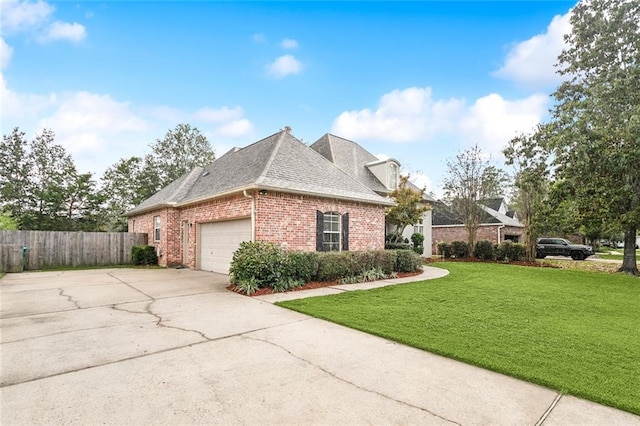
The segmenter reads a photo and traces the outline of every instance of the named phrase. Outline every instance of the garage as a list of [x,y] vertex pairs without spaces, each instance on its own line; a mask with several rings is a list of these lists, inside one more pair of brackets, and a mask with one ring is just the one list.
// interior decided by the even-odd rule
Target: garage
[[200,260],[199,265],[199,269],[209,271],[228,274],[230,265],[234,252],[243,241],[251,241],[251,219],[242,219],[220,222],[208,223],[200,225],[199,251]]

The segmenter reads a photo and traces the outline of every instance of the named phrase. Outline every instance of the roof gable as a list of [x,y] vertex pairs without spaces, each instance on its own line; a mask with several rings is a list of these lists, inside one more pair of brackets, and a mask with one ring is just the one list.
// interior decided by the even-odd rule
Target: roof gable
[[[432,213],[432,226],[446,226],[463,225],[464,221],[460,217],[452,208],[441,201],[437,201],[433,204]],[[515,218],[510,217],[491,208],[486,206],[484,203],[479,203],[484,212],[479,224],[493,224],[519,227],[523,226],[521,222]]]
[[378,193],[387,194],[389,191],[383,183],[378,180],[375,176],[365,165],[380,161],[377,157],[372,154],[355,142],[327,133],[317,141],[311,145],[311,148],[319,153],[346,173],[372,190]]
[[393,205],[391,201],[375,193],[371,189],[340,169],[334,164],[316,151],[304,144],[285,130],[272,135],[241,149],[232,149],[204,168],[197,168],[170,184],[129,212],[128,215],[168,205],[187,204],[248,189],[257,189],[278,190],[359,201],[385,205]]

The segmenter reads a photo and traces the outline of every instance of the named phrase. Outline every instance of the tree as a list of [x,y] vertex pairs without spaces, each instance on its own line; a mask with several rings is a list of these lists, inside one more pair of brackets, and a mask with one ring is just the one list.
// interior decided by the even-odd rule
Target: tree
[[167,131],[163,139],[159,139],[150,145],[151,152],[142,157],[131,157],[127,159],[121,159],[106,170],[101,179],[102,183],[100,193],[106,199],[103,208],[103,214],[106,220],[105,228],[109,230],[122,231],[127,230],[127,221],[122,215],[169,184],[194,168],[200,166],[205,166],[213,162],[215,158],[214,152],[206,137],[202,135],[198,129],[187,124],[178,124],[175,129]]
[[197,127],[192,127],[188,124],[178,124],[175,129],[167,131],[163,139],[158,139],[155,143],[151,145],[152,152],[151,156],[146,158],[148,169],[156,171],[159,178],[159,189],[167,185],[187,172],[198,166],[204,166],[213,162],[215,158],[214,152],[207,138],[201,134]]
[[581,222],[587,226],[597,223],[604,223],[624,230],[625,244],[623,263],[620,271],[638,275],[636,254],[634,249],[636,232],[640,224],[640,121],[640,2],[621,0],[585,0],[575,6],[571,15],[572,32],[564,37],[567,45],[558,58],[559,73],[567,78],[553,94],[557,102],[552,114],[553,137],[548,140],[547,147],[555,156],[556,180],[562,184],[565,194],[573,199]]
[[11,216],[11,215],[6,213],[0,212],[0,230],[17,230],[18,228],[18,224]]
[[457,155],[455,160],[447,160],[447,174],[444,180],[443,185],[446,200],[450,203],[453,210],[463,222],[467,233],[467,242],[472,253],[474,249],[478,225],[485,213],[480,203],[481,201],[498,196],[502,189],[502,185],[506,180],[506,176],[502,170],[492,165],[489,160],[485,160],[479,146],[475,146]]
[[549,180],[548,153],[540,142],[546,135],[544,126],[539,126],[533,134],[521,134],[510,141],[508,146],[503,150],[506,160],[506,164],[515,166],[515,176],[514,183],[515,191],[512,201],[518,216],[524,226],[524,232],[526,260],[534,262],[536,255],[537,238],[543,227],[545,208],[548,204]]
[[27,203],[30,184],[30,178],[31,166],[29,154],[29,145],[24,132],[21,132],[17,126],[9,135],[3,135],[3,139],[0,145],[0,184],[0,209],[7,212],[20,224],[23,214],[27,211],[28,207]]
[[[132,209],[141,202],[153,194],[149,194],[151,185],[145,185],[144,181],[142,177],[144,162],[142,158],[138,157],[131,157],[127,159],[121,159],[106,170],[102,177],[101,195],[104,197],[105,203],[103,207],[105,224],[106,229],[112,231],[127,231],[127,221],[123,214]],[[153,186],[155,192],[156,185]]]
[[399,185],[394,191],[390,193],[390,197],[394,199],[396,205],[387,209],[386,216],[387,222],[395,226],[395,230],[393,234],[396,238],[400,238],[407,226],[415,224],[419,222],[425,212],[429,209],[423,202],[424,189],[417,191],[408,186],[409,176],[401,176],[399,180]]

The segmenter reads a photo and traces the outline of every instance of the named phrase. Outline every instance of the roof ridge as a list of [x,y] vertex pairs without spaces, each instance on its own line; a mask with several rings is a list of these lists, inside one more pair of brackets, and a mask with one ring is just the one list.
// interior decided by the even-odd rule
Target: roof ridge
[[[335,163],[322,155],[309,146],[304,145],[306,148],[319,156],[323,160],[338,171],[345,176],[350,180],[356,183],[361,187],[365,189],[369,192],[382,198],[388,198],[378,194],[372,189],[358,179],[354,177],[345,171]],[[330,139],[329,142],[330,144]]]
[[[284,139],[285,135],[289,134],[285,129],[279,132],[277,141],[276,141],[269,158],[265,164],[264,168],[261,173],[259,177],[257,178],[256,183],[259,184],[263,182],[278,151]],[[267,138],[263,139],[264,140]]]

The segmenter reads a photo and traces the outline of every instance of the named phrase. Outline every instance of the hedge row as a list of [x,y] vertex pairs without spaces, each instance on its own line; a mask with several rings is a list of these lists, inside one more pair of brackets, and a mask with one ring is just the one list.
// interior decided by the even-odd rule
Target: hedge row
[[412,272],[418,269],[422,262],[420,257],[411,250],[345,251],[325,253],[286,251],[276,244],[267,242],[243,242],[233,256],[230,268],[230,280],[239,290],[249,295],[261,288],[269,287],[276,291],[285,291],[300,286],[311,281],[335,281],[370,276],[369,272],[376,271],[377,275],[391,276],[397,272]]
[[[517,243],[508,240],[499,244],[495,244],[489,241],[484,240],[476,243],[473,254],[473,257],[483,260],[493,260],[509,262],[512,261],[521,261],[525,259],[525,248],[523,244]],[[470,252],[468,243],[463,241],[454,241],[451,243],[442,242],[437,244],[438,253],[445,258],[466,258],[470,256]]]

